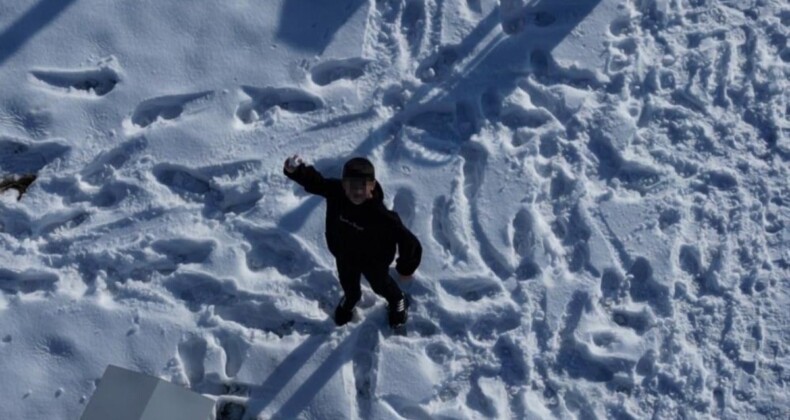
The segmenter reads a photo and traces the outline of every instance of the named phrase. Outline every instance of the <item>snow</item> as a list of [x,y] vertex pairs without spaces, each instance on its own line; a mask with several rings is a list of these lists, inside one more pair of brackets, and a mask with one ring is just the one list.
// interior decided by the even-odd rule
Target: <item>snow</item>
[[[788,418],[790,355],[790,186],[789,6],[781,0],[380,0],[228,2],[132,2],[97,0],[24,0],[0,3],[0,180],[33,173],[38,177],[19,201],[13,188],[0,194],[0,418],[70,419],[79,418],[108,363],[183,385],[216,401],[216,419],[327,418]],[[386,324],[386,303],[364,284],[353,322],[338,329],[330,318],[341,295],[333,260],[324,243],[324,204],[282,176],[282,161],[297,153],[327,175],[337,177],[346,158],[365,155],[374,163],[388,204],[421,240],[425,257],[413,281],[400,283],[412,300],[407,335],[395,335]]]

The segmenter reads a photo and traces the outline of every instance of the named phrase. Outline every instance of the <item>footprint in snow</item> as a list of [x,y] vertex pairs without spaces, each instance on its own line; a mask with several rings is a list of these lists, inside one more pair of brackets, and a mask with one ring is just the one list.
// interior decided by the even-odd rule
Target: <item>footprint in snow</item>
[[311,71],[311,77],[314,83],[320,86],[326,86],[340,80],[355,80],[363,76],[369,61],[359,58],[351,58],[343,60],[330,60],[316,65]]
[[210,240],[202,241],[184,238],[175,238],[173,239],[158,240],[151,245],[152,249],[165,256],[174,263],[179,264],[201,263],[207,260],[210,255],[216,247],[216,243]]
[[205,373],[204,362],[207,352],[207,344],[206,340],[200,337],[194,336],[178,344],[178,355],[184,369],[184,373],[188,378],[190,386],[194,386],[203,380]]
[[40,291],[51,292],[55,290],[55,285],[59,280],[58,276],[52,273],[32,271],[30,270],[23,272],[16,272],[6,269],[0,269],[0,291],[9,294],[15,294],[22,293],[26,294]]
[[408,188],[400,188],[396,193],[393,202],[393,210],[398,213],[398,214],[405,226],[412,227],[413,222],[414,220],[416,204],[416,200],[414,192]]
[[116,71],[107,67],[81,70],[35,70],[31,71],[31,75],[38,81],[50,88],[60,91],[65,91],[70,93],[77,92],[84,92],[93,96],[104,96],[111,92],[120,81],[120,77]]
[[[270,87],[260,88],[249,86],[243,86],[242,90],[250,99],[241,104],[237,110],[236,115],[244,124],[253,124],[263,118],[261,117],[275,109],[277,109],[291,113],[304,114],[320,109],[324,106],[323,100],[317,96],[300,89],[292,88],[276,88]],[[331,74],[321,74],[327,79],[319,78],[322,82],[331,79]]]
[[150,99],[144,101],[139,104],[132,115],[131,120],[134,125],[138,127],[143,128],[155,123],[160,120],[173,120],[181,116],[184,112],[189,104],[207,97],[213,93],[210,91],[206,91],[191,94],[173,95],[163,96]]
[[82,179],[94,185],[98,185],[102,184],[109,178],[113,171],[121,168],[132,158],[147,148],[148,144],[145,137],[136,137],[122,143],[109,151],[101,153],[81,171]]
[[426,26],[427,22],[426,13],[426,5],[424,1],[414,0],[407,1],[401,17],[400,29],[407,42],[412,57],[418,56],[426,33]]

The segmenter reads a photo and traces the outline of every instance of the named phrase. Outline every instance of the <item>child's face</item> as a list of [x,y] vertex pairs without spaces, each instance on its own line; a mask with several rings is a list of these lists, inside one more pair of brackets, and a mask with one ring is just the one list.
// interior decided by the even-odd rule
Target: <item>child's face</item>
[[346,196],[353,204],[358,205],[373,197],[373,191],[377,181],[360,180],[356,179],[345,179],[342,183]]

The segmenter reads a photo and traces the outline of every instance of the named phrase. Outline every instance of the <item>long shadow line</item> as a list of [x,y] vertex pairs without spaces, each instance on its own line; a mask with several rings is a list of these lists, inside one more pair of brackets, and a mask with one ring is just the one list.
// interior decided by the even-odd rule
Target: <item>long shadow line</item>
[[[352,359],[351,349],[359,339],[360,332],[369,328],[374,321],[370,319],[366,319],[341,341],[322,362],[301,384],[279,408],[272,418],[296,418],[312,401],[337,372],[348,362]],[[298,347],[285,358],[260,387],[255,387],[263,394],[263,398],[252,400],[247,412],[254,416],[260,415],[271,403],[321,347],[326,344],[330,336],[323,334],[316,336],[310,336]]]
[[30,40],[42,29],[73,3],[76,0],[42,0],[20,17],[0,35],[0,66],[12,56],[24,45]]
[[287,356],[259,387],[255,387],[256,392],[262,394],[262,398],[257,398],[253,401],[254,406],[249,408],[257,413],[263,412],[299,371],[312,357],[316,352],[327,340],[329,336],[325,334],[320,335],[311,335]]

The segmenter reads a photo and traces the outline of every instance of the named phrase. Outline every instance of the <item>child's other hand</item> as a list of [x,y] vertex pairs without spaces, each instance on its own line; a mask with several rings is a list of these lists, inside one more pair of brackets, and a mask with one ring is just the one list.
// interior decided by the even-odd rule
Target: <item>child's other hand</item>
[[303,160],[296,154],[286,159],[284,166],[285,171],[288,173],[292,173],[300,166],[304,164]]

